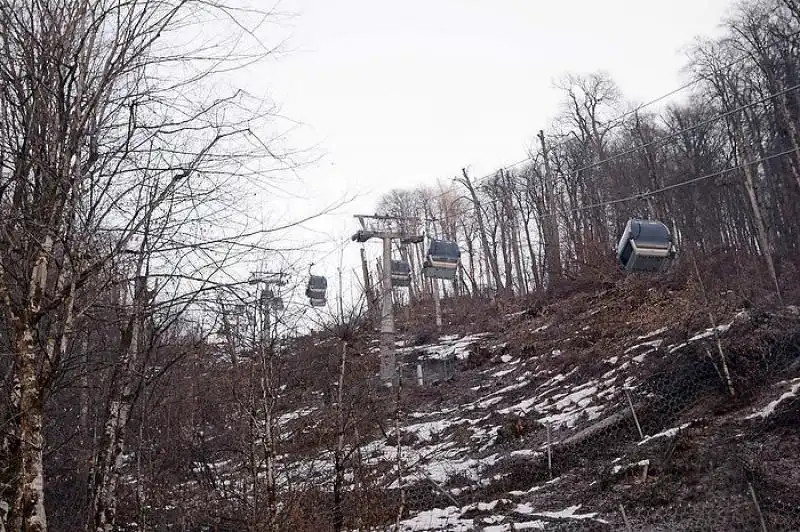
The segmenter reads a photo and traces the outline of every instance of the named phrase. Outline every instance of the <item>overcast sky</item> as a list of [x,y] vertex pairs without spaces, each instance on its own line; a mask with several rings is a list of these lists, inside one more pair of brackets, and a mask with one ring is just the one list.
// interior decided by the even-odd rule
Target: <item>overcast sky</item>
[[[283,114],[304,124],[289,136],[296,146],[315,146],[321,162],[299,170],[304,183],[304,209],[320,205],[346,193],[363,193],[361,198],[335,216],[316,222],[312,227],[339,238],[354,231],[353,212],[372,212],[377,198],[386,191],[454,177],[465,166],[477,177],[523,158],[538,129],[546,129],[559,110],[560,95],[552,84],[564,74],[607,70],[628,100],[642,104],[674,89],[685,82],[686,49],[698,38],[719,34],[719,24],[735,5],[732,0],[407,0],[283,0],[278,9],[295,14],[282,25],[289,37],[279,60],[271,63],[258,80],[281,105]],[[319,250],[318,259],[333,247]],[[357,257],[356,246],[347,253]]]

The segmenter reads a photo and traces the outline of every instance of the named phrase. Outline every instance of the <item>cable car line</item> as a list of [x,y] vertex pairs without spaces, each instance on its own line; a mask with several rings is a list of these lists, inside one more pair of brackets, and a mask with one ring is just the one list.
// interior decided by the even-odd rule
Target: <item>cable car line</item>
[[[601,165],[649,146],[655,143],[675,137],[727,116],[763,102],[800,88],[800,83],[758,100],[745,105],[694,125],[675,133],[633,148],[607,159],[599,161],[573,171],[575,173]],[[619,122],[628,117],[637,113],[642,110],[703,81],[709,80],[709,76],[700,76],[662,95],[621,114],[608,122]],[[530,155],[525,158],[499,168],[494,171],[474,180],[475,186],[479,186],[481,182],[488,180],[497,175],[498,172],[510,170],[526,162],[534,160]],[[720,67],[720,71],[729,69],[738,64],[750,58],[746,56],[742,56]],[[799,30],[764,47],[769,48],[785,42],[785,40],[800,35]],[[446,195],[451,191],[445,191],[433,196],[428,200],[434,201]],[[567,141],[563,141],[550,148],[551,150],[564,145]]]
[[645,197],[652,196],[726,174],[733,171],[742,169],[750,165],[761,163],[788,155],[792,153],[800,151],[800,147],[798,147],[749,161],[711,173],[676,183],[664,186],[654,190],[642,192],[623,197],[555,212],[549,212],[534,216],[532,218],[540,219],[561,214],[584,211],[634,200],[639,200]]
[[[565,175],[575,175],[586,170],[594,168],[624,157],[639,150],[673,139],[708,124],[785,94],[792,91],[800,89],[800,82],[789,87],[753,102],[748,103],[682,129],[676,132],[629,149],[601,160],[578,168],[565,173]],[[475,206],[470,204],[461,212],[474,212]],[[675,185],[669,185],[662,190],[668,190],[677,186],[682,186],[688,182],[682,182]],[[775,154],[775,157],[786,155],[796,150],[792,149],[779,154]],[[745,166],[745,164],[739,167],[734,167],[721,171],[724,173]],[[595,204],[592,208],[611,203],[602,202]],[[624,201],[642,196],[640,195],[618,201]],[[648,194],[651,195],[659,192],[663,189],[659,189]],[[590,207],[582,207],[577,210],[582,210]],[[770,156],[762,160],[770,160]],[[753,162],[761,162],[760,159]],[[546,214],[540,216],[546,218]]]

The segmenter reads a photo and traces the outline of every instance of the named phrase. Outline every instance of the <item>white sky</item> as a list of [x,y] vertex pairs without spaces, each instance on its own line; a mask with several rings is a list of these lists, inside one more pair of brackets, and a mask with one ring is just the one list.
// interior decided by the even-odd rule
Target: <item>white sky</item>
[[[625,98],[637,103],[651,100],[684,84],[685,49],[698,37],[719,34],[719,25],[734,6],[734,0],[526,0],[283,0],[277,9],[296,14],[279,29],[290,34],[283,55],[250,84],[269,91],[281,106],[283,114],[304,124],[289,135],[290,144],[299,147],[316,146],[316,153],[323,155],[321,162],[298,170],[304,182],[303,201],[283,202],[274,208],[294,213],[317,207],[345,194],[362,193],[362,197],[336,215],[323,218],[311,226],[341,241],[356,229],[353,212],[373,212],[377,197],[388,190],[455,177],[466,166],[476,178],[524,157],[538,129],[546,129],[559,111],[560,97],[552,83],[567,72],[607,71],[620,87]],[[316,251],[318,261],[336,245],[332,242]],[[351,263],[359,254],[354,244],[345,251]]]

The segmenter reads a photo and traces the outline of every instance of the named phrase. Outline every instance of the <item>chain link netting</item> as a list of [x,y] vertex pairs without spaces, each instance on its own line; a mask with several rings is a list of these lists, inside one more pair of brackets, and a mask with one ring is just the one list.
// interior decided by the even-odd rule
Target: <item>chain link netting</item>
[[[413,337],[399,349],[401,388],[386,388],[375,382],[377,343],[361,332],[346,339],[334,336],[305,339],[283,363],[274,401],[272,448],[260,423],[244,424],[227,444],[196,436],[210,453],[193,461],[192,476],[160,496],[174,501],[151,511],[166,523],[186,522],[186,529],[209,530],[525,530],[800,530],[800,437],[800,314],[794,306],[759,312],[721,305],[709,319],[709,308],[668,292],[624,289],[615,294],[599,294],[561,304],[506,313],[505,327],[484,334]],[[621,312],[636,296],[647,298],[648,308],[660,309],[655,318],[635,319],[637,309]],[[255,402],[239,389],[240,406],[263,417],[263,398]],[[243,371],[240,382],[255,382],[256,393],[262,382]],[[216,413],[211,418],[235,419],[242,413]]]

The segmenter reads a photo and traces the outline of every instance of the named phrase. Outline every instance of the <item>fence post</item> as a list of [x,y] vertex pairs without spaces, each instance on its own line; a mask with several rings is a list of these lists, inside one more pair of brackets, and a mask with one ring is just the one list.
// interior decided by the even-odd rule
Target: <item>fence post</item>
[[750,494],[756,509],[759,520],[761,532],[767,532],[768,530],[766,524],[759,502],[754,488],[751,482],[748,482],[748,486]]
[[628,532],[632,532],[632,527],[629,520],[624,508],[625,507],[621,504],[618,506],[622,516],[626,531]]
[[635,424],[639,433],[640,441],[644,439],[644,435],[640,424],[633,404],[630,395],[629,390],[626,386],[624,389],[628,404],[632,413]]
[[547,453],[548,467],[549,477],[552,481],[553,476],[552,471],[552,453],[551,449],[552,445],[551,440],[551,423],[549,420],[546,422],[547,442]]

